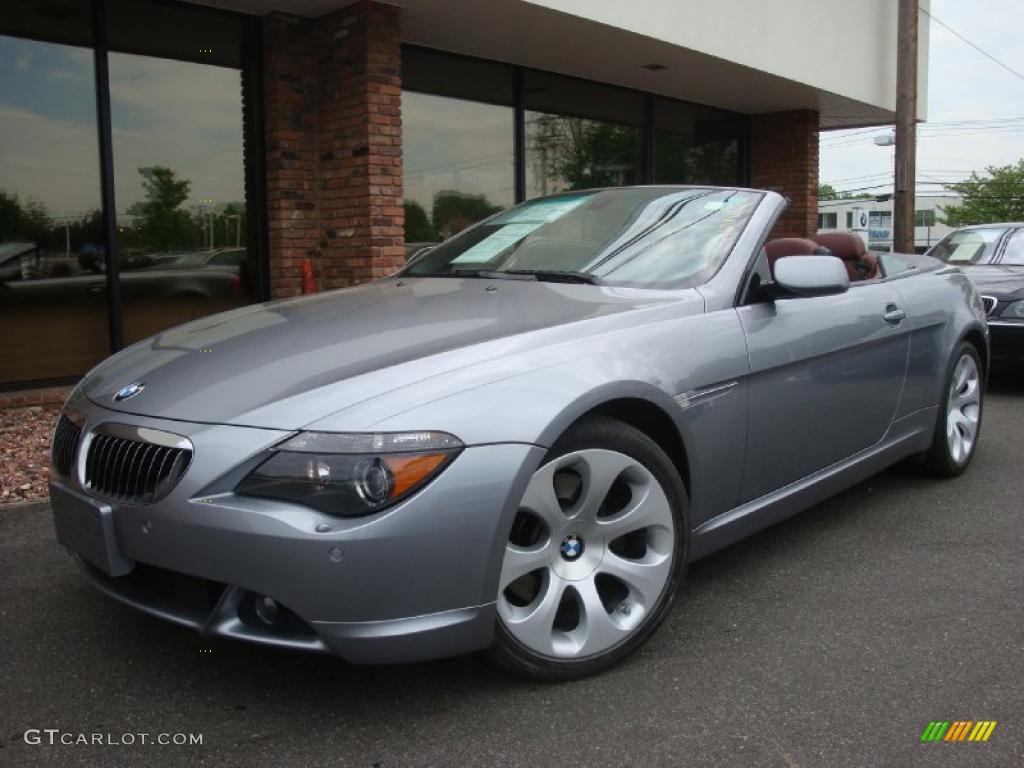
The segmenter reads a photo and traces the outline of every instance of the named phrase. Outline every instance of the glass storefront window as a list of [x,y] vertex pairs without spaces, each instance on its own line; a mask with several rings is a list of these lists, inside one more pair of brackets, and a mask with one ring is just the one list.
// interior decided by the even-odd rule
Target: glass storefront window
[[[81,374],[109,353],[103,235],[92,50],[86,48],[0,36],[0,283],[0,382],[13,382],[60,378]],[[31,4],[24,5],[16,16],[31,20]],[[87,26],[90,16],[82,8],[77,20]],[[60,31],[70,38],[73,30],[66,24]]]
[[508,107],[420,93],[404,91],[402,97],[403,146],[406,248],[409,256],[425,244],[442,240],[483,218],[511,205],[514,199],[513,110]]
[[526,143],[525,169],[527,198],[569,190],[643,183],[643,147],[641,132],[644,116],[644,98],[641,94],[596,83],[540,72],[528,71],[524,78],[525,129]]
[[733,185],[742,183],[739,159],[739,148],[742,135],[742,124],[737,116],[717,109],[666,99],[658,98],[655,104],[655,183]]
[[564,191],[613,186],[633,185],[641,182],[642,150],[639,128],[577,117],[568,117],[543,113],[526,112],[526,193],[528,198]]
[[197,317],[239,306],[253,301],[246,239],[241,74],[236,68],[111,52],[109,61],[118,247],[125,344]]
[[[190,319],[256,299],[256,265],[250,255],[251,226],[243,154],[243,59],[248,23],[243,15],[154,0],[28,0],[8,5],[0,20],[0,268],[0,386],[77,377],[113,351],[108,316],[119,311],[126,344]],[[97,124],[96,56],[92,36],[95,10],[106,18],[111,126]],[[110,131],[116,211],[102,208],[99,128]],[[109,291],[108,249],[117,253],[122,303]],[[106,243],[107,223],[115,224],[117,244]]]
[[200,14],[187,6],[150,0],[106,0],[109,45],[109,75],[120,287],[125,345],[186,321],[255,301],[257,267],[249,249],[245,186],[242,75],[244,32],[240,18],[213,12]]

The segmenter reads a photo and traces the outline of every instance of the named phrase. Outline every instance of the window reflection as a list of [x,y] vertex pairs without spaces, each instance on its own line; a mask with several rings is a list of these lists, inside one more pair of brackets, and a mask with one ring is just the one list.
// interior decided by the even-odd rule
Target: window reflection
[[119,261],[125,344],[186,321],[253,301],[254,270],[249,265],[244,187],[241,73],[238,69],[112,52],[109,58]]
[[425,245],[445,239],[481,219],[511,205],[514,197],[513,162],[513,110],[508,107],[405,91],[402,96],[405,229],[407,257]]
[[82,373],[109,353],[98,154],[91,51],[83,48],[0,36],[0,185],[0,380],[10,382],[67,377]]
[[524,73],[524,93],[526,145],[525,169],[527,198],[563,191],[643,183],[641,129],[644,119],[644,96],[636,92],[594,82],[543,72],[529,70]]
[[655,179],[656,183],[734,185],[741,182],[739,155],[741,124],[736,116],[713,108],[666,99],[657,99],[655,107]]
[[600,187],[630,185],[640,183],[641,153],[640,130],[635,127],[576,117],[570,117],[534,112],[526,112],[526,182],[528,198],[564,191]]

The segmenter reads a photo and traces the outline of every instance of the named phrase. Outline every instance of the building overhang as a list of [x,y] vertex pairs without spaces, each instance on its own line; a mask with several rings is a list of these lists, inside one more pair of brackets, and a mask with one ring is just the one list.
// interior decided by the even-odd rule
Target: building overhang
[[[401,7],[401,37],[405,43],[585,78],[749,114],[805,109],[818,111],[822,130],[893,123],[895,115],[895,1],[866,4],[822,3],[818,0],[797,0],[784,4],[768,4],[755,0],[721,0],[717,3],[679,3],[672,0],[635,0],[631,3],[595,3],[584,0],[492,0],[476,3],[459,0],[397,0],[391,4]],[[353,3],[348,0],[206,0],[202,3],[257,14],[279,11],[315,18]],[[920,118],[924,119],[927,76],[927,25],[922,25]]]

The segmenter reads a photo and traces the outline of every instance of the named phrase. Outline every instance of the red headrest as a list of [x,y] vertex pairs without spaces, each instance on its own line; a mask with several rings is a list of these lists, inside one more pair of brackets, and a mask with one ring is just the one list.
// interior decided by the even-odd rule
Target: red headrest
[[859,260],[868,252],[861,237],[853,233],[826,233],[812,236],[814,242],[829,249],[833,254],[844,260]]
[[790,238],[780,238],[768,241],[765,245],[765,249],[770,259],[776,259],[785,256],[808,255],[814,255],[819,246],[810,239],[788,237]]
[[779,258],[790,256],[814,255],[819,247],[816,243],[808,239],[798,238],[780,238],[766,242],[764,248],[771,268]]

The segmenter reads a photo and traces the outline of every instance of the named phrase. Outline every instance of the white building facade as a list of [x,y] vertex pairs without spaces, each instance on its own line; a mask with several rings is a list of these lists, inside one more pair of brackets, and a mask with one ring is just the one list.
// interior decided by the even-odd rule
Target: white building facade
[[[893,203],[891,199],[881,200],[867,198],[844,200],[820,200],[818,207],[818,233],[853,232],[861,236],[872,251],[890,251],[892,247],[892,227]],[[955,228],[943,223],[943,207],[961,203],[961,197],[953,195],[934,196],[930,195],[916,197],[914,234],[916,251],[921,254]]]

